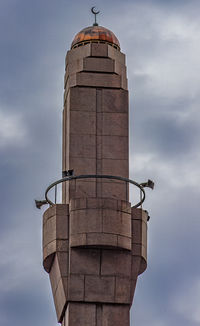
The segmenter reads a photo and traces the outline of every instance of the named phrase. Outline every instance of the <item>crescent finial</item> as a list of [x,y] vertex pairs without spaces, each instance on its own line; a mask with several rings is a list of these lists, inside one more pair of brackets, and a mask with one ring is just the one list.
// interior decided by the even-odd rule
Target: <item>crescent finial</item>
[[95,24],[94,22],[93,26],[98,26],[98,23],[96,21],[96,17],[100,12],[101,11],[97,11],[96,12],[95,7],[94,5],[91,9],[91,11],[95,16]]

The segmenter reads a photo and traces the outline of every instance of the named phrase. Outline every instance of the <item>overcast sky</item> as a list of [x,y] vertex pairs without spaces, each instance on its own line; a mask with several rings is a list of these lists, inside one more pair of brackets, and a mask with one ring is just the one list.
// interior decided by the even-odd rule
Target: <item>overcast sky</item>
[[139,277],[132,311],[131,326],[200,326],[200,261],[199,257],[200,239],[200,219],[198,206],[200,198],[200,151],[199,147],[200,131],[200,0],[109,0],[105,1],[75,0],[0,0],[0,182],[1,187],[0,254],[0,326],[55,326],[57,323],[48,276],[42,266],[41,233],[42,212],[34,208],[34,198],[43,199],[46,187],[61,176],[61,120],[63,101],[64,58],[76,33],[93,23],[93,18],[89,8],[95,5],[102,11],[98,18],[99,24],[111,29],[117,36],[121,44],[121,50],[126,54],[129,83],[130,113],[130,177],[139,182],[143,182],[150,178],[156,183],[155,190],[147,190],[147,199],[144,206],[149,212],[151,217],[148,230],[148,269]]

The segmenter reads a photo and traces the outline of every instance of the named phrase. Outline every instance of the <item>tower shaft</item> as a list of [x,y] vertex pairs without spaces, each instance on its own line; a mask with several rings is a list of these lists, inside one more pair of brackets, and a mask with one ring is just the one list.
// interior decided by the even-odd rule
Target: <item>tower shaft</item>
[[[63,184],[62,195],[62,204],[52,206],[44,213],[43,222],[43,247],[44,267],[49,273],[58,321],[64,326],[130,326],[129,313],[132,302],[138,275],[146,269],[146,230],[147,214],[141,209],[130,208],[128,186],[124,181],[93,178],[95,179],[74,180]],[[75,175],[112,175],[128,178],[129,173],[128,144],[128,96],[125,57],[119,50],[107,43],[89,43],[68,51],[66,58],[65,86],[63,118],[63,171],[74,170]]]

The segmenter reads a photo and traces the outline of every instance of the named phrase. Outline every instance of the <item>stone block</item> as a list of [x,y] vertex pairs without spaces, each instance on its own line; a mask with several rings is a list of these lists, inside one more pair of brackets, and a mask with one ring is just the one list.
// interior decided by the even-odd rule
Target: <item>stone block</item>
[[[79,58],[81,59],[78,59],[68,63],[66,67],[66,71],[65,76],[69,76],[74,73],[83,71],[83,62],[84,58]],[[66,84],[66,80],[67,78],[65,77],[64,81],[64,85]]]
[[99,209],[103,208],[102,198],[88,198],[86,199],[87,201],[87,208],[90,209]]
[[91,44],[87,44],[82,47],[78,47],[70,50],[71,51],[68,51],[65,59],[65,63],[66,67],[69,63],[72,63],[77,60],[82,58],[87,57],[91,55]]
[[111,46],[108,46],[108,57],[124,65],[125,65],[125,55],[123,53]]
[[130,297],[130,302],[132,305],[132,303],[134,296],[135,291],[137,282],[137,277],[136,279],[132,279],[131,282]]
[[56,215],[52,216],[46,220],[46,222],[43,226],[43,247],[44,247],[49,243],[56,239],[68,239],[68,212],[65,212],[66,215],[59,215],[59,210],[56,210]]
[[83,233],[98,232],[102,232],[102,213],[101,209],[86,209],[84,210],[80,210],[72,211],[70,215],[70,235],[73,234]]
[[117,210],[118,204],[117,200],[116,199],[108,198],[97,197],[95,198],[87,198],[87,208],[91,208],[108,209]]
[[[147,256],[147,248],[140,244],[132,243],[132,255],[139,256],[141,256],[145,258],[146,260]],[[132,240],[133,242],[133,239]]]
[[103,212],[103,232],[105,233],[120,234],[121,228],[121,212],[108,209],[104,209]]
[[126,113],[122,113],[114,112],[116,113],[110,112],[105,112],[101,113],[97,113],[97,135],[114,136],[124,136],[128,137],[128,114]]
[[90,135],[88,134],[95,135],[96,133],[96,114],[95,112],[79,111],[71,111],[70,114],[70,133],[73,134]]
[[131,280],[127,278],[117,277],[116,278],[116,284],[115,301],[117,303],[130,304],[131,302]]
[[49,243],[44,247],[43,248],[43,263],[44,269],[48,272],[50,271],[53,261],[55,252],[62,252],[66,251],[67,252],[69,247],[68,240],[58,240],[58,239]]
[[141,274],[146,270],[147,266],[147,260],[143,257],[141,257],[140,267],[139,272],[139,274]]
[[70,111],[78,111],[85,112],[83,111],[90,112],[96,112],[96,89],[87,87],[88,88],[82,87],[74,87],[76,88],[71,88],[69,92],[70,96]]
[[91,56],[94,57],[108,57],[108,44],[95,43],[91,43]]
[[67,240],[63,240],[57,239],[56,242],[56,251],[60,252],[61,250],[61,252],[64,251],[68,251],[69,247],[69,241]]
[[69,216],[64,216],[56,215],[56,239],[68,239],[68,220]]
[[129,199],[126,197],[128,197],[126,185],[125,183],[111,182],[103,182],[97,184],[97,195],[103,197],[101,198],[106,198],[121,199],[125,200]]
[[85,233],[81,233],[83,234],[79,234],[71,235],[70,238],[70,247],[75,247],[86,246],[87,244],[87,237],[86,239],[87,234]]
[[84,275],[76,275],[70,274],[69,278],[68,291],[68,300],[71,301],[83,301],[84,299]]
[[43,227],[43,247],[44,247],[49,243],[56,239],[56,216],[51,216],[46,222]]
[[[88,174],[96,174],[96,159],[94,158],[89,158],[85,157],[80,159],[80,158],[70,156],[69,159],[69,169],[73,169],[75,175]],[[89,180],[88,178],[87,180]],[[90,180],[92,180],[91,178]]]
[[69,198],[75,198],[73,199],[92,197],[96,197],[96,183],[95,181],[77,180],[76,180],[74,184],[74,186],[73,187],[71,182],[70,184],[69,191]]
[[108,277],[92,276],[86,275],[85,278],[85,300],[89,302],[114,302],[115,282],[115,278],[110,276]]
[[131,219],[130,214],[119,212],[121,211],[116,211],[108,209],[104,209],[103,212],[103,232],[108,233],[112,233],[120,235],[127,237],[131,237]]
[[49,218],[54,216],[56,213],[56,205],[52,205],[54,206],[51,206],[47,209],[46,210],[43,215],[43,226]]
[[60,272],[60,271],[57,258],[55,253],[55,255],[50,271],[49,275],[51,284],[52,292],[54,294],[55,294],[57,287],[61,277]]
[[118,159],[116,160],[123,159],[128,159],[128,137],[124,136],[97,136],[97,146],[101,146],[101,151],[102,153],[100,157],[99,156],[96,158],[101,159],[101,158],[108,159]]
[[69,150],[70,154],[71,157],[82,158],[96,158],[96,136],[94,135],[83,135],[71,134],[70,137],[70,146]]
[[131,238],[124,236],[122,236],[118,235],[117,237],[118,247],[125,248],[123,249],[131,250],[132,246],[131,243]]
[[102,104],[101,108],[102,112],[110,112],[117,113],[115,112],[122,113],[128,113],[128,91],[121,89],[103,89],[102,92],[102,96],[101,101],[102,99]]
[[126,66],[115,60],[115,68],[114,66],[115,73],[119,74],[121,77],[121,88],[127,90],[128,88],[128,81],[126,75]]
[[136,244],[140,244],[146,246],[147,242],[147,224],[145,223],[141,220],[132,220],[132,233],[133,243]]
[[83,59],[83,70],[86,71],[102,72],[113,73],[114,71],[114,62],[112,59],[108,58],[100,57],[102,58],[92,57],[88,57]]
[[88,274],[99,275],[100,271],[100,251],[95,249],[75,248],[77,249],[71,249],[70,260],[70,272],[74,274],[82,274],[86,275]]
[[140,268],[141,258],[142,257],[136,256],[132,256],[131,272],[131,277],[132,279],[136,279],[138,277]]
[[59,281],[57,289],[54,295],[54,303],[55,305],[58,322],[62,322],[63,316],[65,310],[65,306],[68,298],[67,297],[68,280],[67,278],[63,278]]
[[131,203],[127,201],[122,200],[118,200],[118,210],[119,210],[126,213],[131,214]]
[[75,199],[71,199],[69,205],[69,210],[70,212],[74,210],[85,209],[88,207],[87,204],[87,198],[79,198]]
[[141,220],[145,222],[147,222],[148,216],[148,212],[140,208],[136,208],[132,207],[131,210],[132,219],[135,220]]
[[112,248],[112,247],[116,248],[117,246],[117,235],[112,234],[100,233],[88,233],[86,242],[87,246],[103,247],[105,247]]
[[95,304],[83,303],[78,303],[70,302],[67,307],[67,311],[65,319],[65,326],[79,326],[77,325],[84,326],[92,326],[96,325],[96,306]]
[[44,254],[44,250],[43,252],[43,266],[45,270],[45,271],[49,273],[51,269],[53,262],[55,254],[56,253],[53,253],[49,255],[45,256]]
[[130,322],[129,312],[130,306],[128,305],[122,305],[118,304],[114,305],[109,304],[105,304],[103,305],[102,318],[102,326],[128,326],[130,325],[129,321]]
[[111,276],[116,276],[131,277],[131,269],[132,257],[130,253],[126,251],[122,250],[104,250],[102,251],[101,270],[101,275],[106,276],[110,275]]
[[96,325],[94,326],[102,326],[102,306],[101,304],[97,304],[96,307]]
[[127,213],[123,212],[121,214],[121,225],[122,223],[121,228],[120,235],[127,236],[127,237],[131,237],[132,233],[131,226],[131,215]]
[[69,79],[69,83],[67,83],[67,87],[83,86],[92,87],[99,87],[120,88],[121,86],[121,76],[120,76],[116,74],[96,73],[92,72],[78,72],[80,73],[72,74]]
[[66,252],[57,252],[55,255],[55,256],[49,275],[50,273],[50,278],[52,290],[53,293],[55,293],[59,282],[62,277],[67,277],[68,275],[68,253]]

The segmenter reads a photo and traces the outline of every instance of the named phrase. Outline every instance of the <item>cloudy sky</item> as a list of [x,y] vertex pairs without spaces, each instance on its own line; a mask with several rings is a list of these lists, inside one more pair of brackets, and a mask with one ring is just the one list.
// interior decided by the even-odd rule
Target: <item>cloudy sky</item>
[[199,148],[200,130],[200,24],[199,16],[200,0],[104,0],[100,1],[80,0],[0,0],[0,177],[1,192],[0,247],[0,326],[53,326],[57,325],[48,276],[42,267],[41,232],[42,212],[34,208],[34,198],[42,199],[47,186],[61,176],[61,118],[63,99],[64,58],[76,32],[93,23],[93,18],[89,10],[95,4],[101,11],[98,20],[100,24],[112,30],[120,40],[122,50],[127,57],[130,99],[130,177],[141,183],[149,178],[155,181],[155,191],[148,190],[145,206],[151,216],[148,233],[148,270],[139,277],[132,313],[131,325],[150,326],[200,326],[200,261],[199,257],[200,239],[200,219],[198,205],[200,198],[200,152]]

